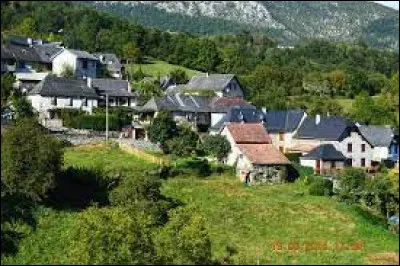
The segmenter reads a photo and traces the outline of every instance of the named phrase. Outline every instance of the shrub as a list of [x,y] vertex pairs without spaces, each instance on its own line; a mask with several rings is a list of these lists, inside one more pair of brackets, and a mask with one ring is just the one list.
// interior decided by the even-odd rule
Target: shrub
[[364,190],[366,175],[362,169],[348,168],[343,171],[343,172],[339,180],[339,199],[346,202],[351,203],[357,203],[361,199],[363,190]]
[[206,159],[194,158],[189,158],[187,159],[181,160],[177,163],[176,164],[174,168],[172,169],[175,174],[193,175],[203,177],[209,176],[211,173],[211,169],[210,165]]
[[[78,129],[89,129],[97,131],[102,131],[106,130],[106,115],[104,114],[98,114],[94,115],[81,115],[73,118],[70,122],[70,127]],[[108,124],[109,130],[113,130],[115,131],[120,130],[120,127],[118,119],[115,115],[109,115],[108,118]]]
[[101,208],[91,207],[84,212],[80,213],[76,220],[76,224],[69,233],[71,237],[71,242],[69,246],[68,255],[71,264],[77,264],[154,264],[156,261],[156,256],[153,244],[151,240],[151,233],[146,217],[139,215],[133,216],[124,209],[119,207],[105,208]]
[[197,133],[193,132],[189,126],[186,125],[184,126],[179,127],[178,135],[175,137],[171,139],[167,140],[163,146],[163,150],[165,153],[172,154],[178,156],[189,156],[195,153],[197,147],[198,137]]
[[212,255],[211,250],[211,243],[204,224],[205,223],[204,219],[197,211],[190,209],[181,207],[176,209],[171,212],[169,222],[160,231],[155,234],[155,241],[157,254],[165,264],[182,264],[186,265],[197,264],[210,264]]
[[299,157],[303,156],[302,155],[301,153],[286,153],[285,155],[290,161],[295,163],[299,163]]
[[201,150],[203,150],[208,156],[212,156],[217,158],[219,161],[223,158],[227,156],[227,155],[231,150],[230,144],[228,140],[227,140],[225,136],[217,135],[207,135],[202,139],[201,146]]
[[331,196],[333,193],[333,182],[328,179],[322,177],[316,176],[312,178],[312,180],[309,187],[309,191],[310,195],[321,196]]

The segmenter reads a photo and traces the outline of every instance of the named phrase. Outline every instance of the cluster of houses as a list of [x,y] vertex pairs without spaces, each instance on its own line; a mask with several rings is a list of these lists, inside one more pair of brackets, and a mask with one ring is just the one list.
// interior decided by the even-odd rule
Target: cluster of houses
[[[192,77],[187,84],[175,84],[169,76],[160,80],[160,85],[164,90],[164,96],[150,98],[144,105],[138,106],[139,97],[128,81],[123,79],[124,67],[116,55],[109,53],[101,53],[91,54],[87,52],[65,48],[60,43],[46,43],[40,40],[24,39],[12,40],[1,46],[1,73],[13,73],[16,78],[16,86],[26,93],[34,108],[39,114],[39,121],[46,126],[60,126],[62,123],[54,110],[62,108],[80,109],[92,113],[94,107],[105,106],[107,97],[109,106],[124,106],[132,110],[133,116],[132,124],[127,127],[131,133],[125,136],[136,139],[146,138],[146,128],[157,114],[162,111],[169,111],[175,121],[189,123],[198,131],[207,134],[226,136],[231,145],[231,151],[224,163],[236,166],[238,175],[245,182],[280,182],[290,162],[284,154],[298,154],[300,165],[312,167],[317,174],[330,175],[348,166],[364,168],[368,171],[373,171],[381,163],[398,166],[399,150],[398,132],[388,126],[362,125],[343,117],[318,115],[312,116],[301,110],[260,110],[244,99],[243,87],[233,74],[203,74]],[[64,76],[67,67],[73,74],[73,78]],[[108,74],[104,78],[104,68]]]

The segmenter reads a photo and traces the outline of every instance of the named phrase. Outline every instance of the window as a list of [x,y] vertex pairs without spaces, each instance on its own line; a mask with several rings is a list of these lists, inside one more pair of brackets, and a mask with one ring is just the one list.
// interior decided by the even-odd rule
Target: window
[[82,60],[82,67],[83,69],[87,69],[88,67],[88,61],[86,60]]
[[336,168],[336,163],[337,162],[333,161],[331,163],[331,168],[334,169]]
[[284,141],[284,132],[279,132],[279,141]]
[[364,152],[365,152],[366,148],[366,145],[365,144],[361,144],[361,151]]
[[86,98],[82,100],[82,106],[87,106],[88,104],[88,99]]
[[69,101],[67,106],[73,106],[73,98],[69,98]]
[[361,167],[365,167],[365,162],[366,164],[365,158],[362,158],[361,161]]
[[57,106],[57,97],[53,97],[51,100],[51,105]]
[[282,154],[284,151],[284,147],[283,146],[279,146],[279,150]]
[[350,154],[352,151],[352,145],[353,144],[349,143],[347,145],[347,150]]

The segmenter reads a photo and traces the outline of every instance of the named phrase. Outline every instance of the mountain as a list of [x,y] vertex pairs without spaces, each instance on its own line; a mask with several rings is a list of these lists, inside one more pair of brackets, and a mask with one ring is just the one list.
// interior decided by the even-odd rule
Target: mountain
[[336,41],[344,40],[349,41],[362,40],[374,47],[398,49],[399,33],[399,15],[397,11],[373,2],[365,1],[347,1],[343,2],[329,1],[199,1],[80,1],[99,9],[123,16],[129,17],[143,25],[173,31],[184,31],[197,34],[210,34],[235,33],[246,30],[256,33],[265,33],[277,39],[283,44],[293,44],[299,41],[314,38],[321,38]]

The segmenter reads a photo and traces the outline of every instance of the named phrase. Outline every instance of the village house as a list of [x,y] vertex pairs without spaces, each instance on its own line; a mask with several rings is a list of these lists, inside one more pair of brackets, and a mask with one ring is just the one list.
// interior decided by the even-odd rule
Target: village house
[[347,158],[331,144],[323,144],[318,146],[305,155],[300,157],[300,163],[302,166],[313,167],[315,174],[328,175],[333,175],[345,168],[345,162]]
[[221,132],[221,135],[227,138],[231,146],[231,151],[225,160],[225,163],[232,166],[236,165],[237,175],[241,181],[248,183],[246,184],[267,183],[279,183],[284,182],[287,177],[287,171],[286,167],[291,163],[288,159],[272,145],[271,139],[262,123],[231,123],[224,126]]
[[104,107],[106,104],[106,94],[108,97],[108,106],[114,107],[119,106],[132,107],[137,105],[138,101],[138,97],[137,93],[131,93],[131,86],[129,82],[125,80],[112,79],[108,78],[93,78],[87,77],[87,86],[94,89],[99,97],[98,105]]
[[85,80],[70,79],[48,75],[28,93],[28,99],[31,103],[34,110],[39,113],[39,120],[43,125],[48,126],[57,127],[62,126],[62,122],[56,115],[55,109],[61,109],[65,108],[72,109],[78,109],[83,110],[91,114],[93,110],[93,108],[98,106],[98,96],[93,88],[88,87]]
[[227,113],[223,115],[221,119],[217,120],[217,122],[212,124],[209,130],[209,134],[214,135],[219,134],[225,125],[232,123],[265,123],[265,118],[263,112],[258,110],[253,106],[241,106],[237,105],[230,108]]
[[360,133],[356,125],[348,119],[344,117],[332,116],[323,116],[318,115],[314,116],[307,116],[293,137],[293,145],[290,149],[295,152],[299,152],[303,154],[309,153],[313,149],[322,144],[331,144],[346,157],[346,165],[348,166],[366,168],[370,168],[372,164],[372,147],[364,137]]
[[357,125],[360,133],[369,144],[372,148],[368,157],[370,157],[372,162],[372,166],[375,166],[380,163],[383,162],[390,165],[394,165],[399,157],[399,149],[398,134],[396,135],[394,131],[390,126],[368,125]]
[[61,76],[65,69],[65,68],[70,67],[77,78],[85,78],[89,77],[96,78],[97,76],[97,70],[98,58],[91,54],[85,51],[75,50],[71,49],[63,48],[57,54],[53,55],[52,59],[52,63],[53,73],[57,75],[57,76]]
[[23,91],[28,91],[33,88],[33,86],[43,80],[52,70],[52,65],[51,56],[58,52],[61,48],[49,44],[37,45],[31,45],[27,46],[11,44],[5,44],[1,46],[1,73],[7,73],[14,74],[16,81],[15,86]]
[[293,145],[292,140],[300,125],[303,121],[307,115],[304,111],[300,110],[269,110],[265,112],[265,126],[270,136],[275,147],[279,149],[283,153],[290,152],[290,147]]
[[232,74],[208,74],[208,73],[204,76],[193,76],[186,85],[185,92],[193,94],[197,94],[200,95],[204,93],[210,92],[215,93],[216,96],[221,97],[243,97],[243,89],[237,78]]
[[[110,77],[117,79],[122,79],[122,76],[124,71],[124,67],[116,55],[112,53],[94,53],[93,55],[98,58],[99,62],[100,65],[105,68],[108,73],[109,73]],[[100,66],[98,66],[98,69],[100,69]],[[97,75],[100,76],[100,74]]]

